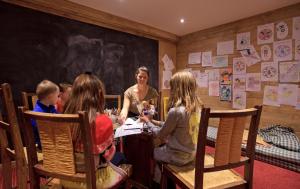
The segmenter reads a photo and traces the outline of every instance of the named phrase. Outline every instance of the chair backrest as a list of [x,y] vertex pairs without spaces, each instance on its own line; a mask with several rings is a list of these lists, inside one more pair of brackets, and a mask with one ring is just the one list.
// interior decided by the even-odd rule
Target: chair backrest
[[38,99],[37,95],[35,93],[31,93],[23,92],[21,93],[22,99],[22,103],[25,108],[29,110],[32,110],[35,106],[36,103]]
[[[195,183],[195,188],[199,189],[203,187],[203,176],[204,172],[208,172],[229,169],[241,166],[245,166],[244,170],[245,170],[244,178],[247,182],[247,185],[252,185],[253,169],[255,150],[256,139],[262,108],[261,106],[255,106],[255,108],[246,109],[242,110],[232,110],[212,111],[208,108],[202,108],[201,119],[199,129],[196,158]],[[208,123],[210,118],[220,118],[220,121],[216,141],[214,159],[214,164],[209,166],[204,166],[205,151]],[[252,118],[249,124],[249,131],[247,143],[245,156],[241,158],[241,147],[243,136],[243,132],[245,127],[246,121],[249,116]]]
[[[25,155],[23,149],[23,145],[17,118],[14,104],[10,85],[7,83],[2,84],[0,89],[1,103],[2,105],[1,110],[6,112],[5,116],[0,115],[0,136],[1,154],[3,173],[2,175],[4,179],[4,184],[5,188],[12,188],[12,170],[11,161],[14,160],[16,161],[16,165],[17,185],[18,188],[27,188],[27,175],[26,162]],[[7,133],[9,133],[12,139],[13,149],[10,149],[8,140]],[[6,118],[4,122],[4,117]]]
[[[24,107],[19,107],[21,122],[24,127],[24,131],[26,138],[28,160],[29,177],[31,181],[31,189],[39,188],[39,176],[47,176],[67,180],[82,182],[86,182],[89,189],[96,187],[95,164],[92,152],[91,132],[87,112],[80,112],[77,114],[52,114],[29,111],[25,111]],[[76,126],[81,129],[81,138],[83,143],[85,166],[86,170],[85,174],[78,174],[76,171],[71,131]],[[42,163],[38,163],[33,131],[31,123],[32,119],[36,121],[42,145],[43,161]]]
[[118,114],[121,110],[121,95],[105,95],[104,97],[106,101],[106,104],[110,102],[110,100],[117,100],[117,106]]

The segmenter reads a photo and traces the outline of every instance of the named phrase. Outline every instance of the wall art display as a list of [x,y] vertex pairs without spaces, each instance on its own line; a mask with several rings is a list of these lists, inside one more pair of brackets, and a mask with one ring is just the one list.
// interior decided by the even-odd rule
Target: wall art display
[[261,84],[260,75],[262,74],[258,73],[247,73],[246,76],[246,91],[260,91],[261,89]]
[[279,64],[280,78],[280,82],[298,82],[299,80],[299,62],[282,62]]
[[276,29],[277,39],[280,39],[281,40],[287,37],[288,35],[288,26],[286,22],[282,21],[276,24]]
[[269,23],[271,24],[259,25],[257,28],[257,44],[261,44],[272,43],[274,40],[274,23]]
[[188,64],[201,64],[201,52],[196,52],[192,53],[189,53],[188,58]]
[[298,85],[294,84],[279,84],[278,90],[279,102],[281,104],[295,106],[297,102],[298,90]]
[[243,58],[244,57],[246,61],[246,63],[248,67],[253,65],[257,63],[258,61],[259,63],[261,59],[258,54],[253,45],[250,45],[248,48],[248,49],[241,50],[240,52]]
[[220,69],[220,84],[231,84],[232,80],[232,68],[226,68],[224,69]]
[[261,64],[261,81],[278,81],[278,62],[264,62],[262,63]]
[[251,41],[250,40],[250,32],[247,32],[243,33],[238,33],[237,36],[237,50],[241,50],[245,49],[249,46]]
[[233,91],[232,107],[235,109],[245,109],[246,107],[246,92],[242,91]]
[[267,61],[271,59],[272,55],[271,47],[268,45],[264,45],[262,46],[261,47],[261,58],[263,61]]
[[281,41],[277,41],[273,43],[273,51],[274,61],[287,61],[292,60],[292,40],[285,40]]
[[233,58],[233,74],[245,74],[246,72],[246,60],[242,57],[238,57],[240,58]]
[[293,39],[297,39],[300,40],[300,16],[298,17],[294,17],[293,20],[293,34],[292,32]]
[[228,55],[223,55],[225,56],[217,56],[213,57],[213,67],[228,67]]
[[221,84],[220,87],[220,100],[223,101],[231,101],[232,92],[231,87],[231,85],[225,85]]
[[212,52],[210,51],[206,51],[208,52],[202,52],[202,67],[212,66]]
[[209,81],[209,96],[219,96],[219,81]]
[[233,87],[232,85],[233,91],[245,91],[246,87],[246,75],[233,75]]
[[266,86],[264,87],[264,91],[263,104],[265,105],[276,106],[280,106],[279,102],[278,101],[278,86]]

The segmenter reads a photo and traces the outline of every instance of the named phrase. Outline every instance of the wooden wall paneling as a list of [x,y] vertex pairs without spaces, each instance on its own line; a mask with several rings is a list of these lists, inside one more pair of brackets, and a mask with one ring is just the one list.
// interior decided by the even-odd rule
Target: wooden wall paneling
[[[289,34],[285,39],[292,39],[292,18],[300,15],[300,3],[286,7],[234,22],[188,34],[180,38],[177,45],[177,69],[180,70],[187,67],[188,55],[191,52],[197,52],[212,51],[214,57],[217,55],[217,43],[220,42],[230,40],[234,40],[234,48],[236,49],[236,33],[251,32],[251,45],[252,43],[260,56],[260,47],[263,45],[257,45],[257,26],[274,22],[275,24],[281,21],[285,21],[289,27]],[[300,136],[300,110],[295,110],[295,107],[282,105],[280,107],[264,106],[262,114],[260,127],[265,127],[271,124],[280,124],[294,128],[297,135]],[[231,102],[224,102],[219,100],[219,97],[214,97],[208,96],[208,88],[198,89],[198,93],[205,105],[214,109],[232,109]],[[257,92],[247,92],[247,107],[252,107],[255,105],[262,104],[263,100],[264,85],[278,85],[280,82],[262,82],[261,91]],[[258,63],[247,68],[247,73],[260,73],[261,63]],[[239,52],[235,50],[233,55],[229,55],[229,67],[232,67],[232,58],[241,56]],[[202,68],[201,66],[192,69],[204,71],[206,69],[213,69],[212,67]],[[279,41],[276,36],[276,32],[274,27],[275,34],[274,41]],[[273,44],[269,44],[272,51],[273,49]],[[293,51],[294,49],[294,39],[293,41]],[[300,82],[292,84],[299,84]],[[269,61],[273,61],[273,58]],[[218,122],[214,122],[214,124]]]

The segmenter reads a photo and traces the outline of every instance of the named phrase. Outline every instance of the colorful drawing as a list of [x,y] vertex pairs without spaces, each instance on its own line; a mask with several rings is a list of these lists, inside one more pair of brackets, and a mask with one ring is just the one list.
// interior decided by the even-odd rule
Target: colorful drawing
[[222,85],[221,83],[220,88],[220,100],[223,101],[231,101],[232,90],[231,89],[231,85]]
[[276,30],[277,38],[279,39],[283,39],[287,37],[288,35],[288,26],[286,22],[282,21],[276,24]]
[[261,81],[278,81],[278,62],[265,62],[261,64]]
[[261,89],[261,84],[260,75],[262,74],[258,73],[247,73],[246,78],[246,91],[260,91]]
[[172,76],[172,71],[166,70],[167,71],[163,71],[162,84],[162,89],[170,89],[170,80]]
[[246,107],[246,92],[242,91],[233,91],[233,95],[232,106],[234,109],[245,109]]
[[261,59],[265,61],[267,61],[271,59],[272,55],[272,53],[271,49],[269,45],[265,45],[261,46]]
[[277,41],[273,43],[273,47],[274,61],[287,61],[292,60],[292,40],[286,40],[282,41]]
[[250,66],[255,64],[261,60],[258,54],[253,45],[250,45],[248,48],[240,51],[241,55],[245,58],[247,66]]
[[279,84],[278,91],[279,103],[282,104],[294,106],[298,103],[297,102],[298,85],[294,84]]
[[242,57],[238,57],[240,58],[233,58],[233,74],[245,74],[246,72],[246,62],[244,58]]
[[208,52],[203,52],[202,55],[202,67],[211,66],[212,66],[212,52],[210,51],[206,51]]
[[222,56],[217,56],[213,57],[213,67],[228,67],[228,56],[226,55]]
[[238,33],[237,36],[237,50],[242,50],[248,48],[248,47],[250,44],[250,32],[246,32],[244,33]]
[[234,40],[230,40],[232,41],[228,41],[218,42],[217,45],[217,55],[222,55],[233,54],[234,50]]
[[233,91],[245,91],[246,87],[246,75],[233,75]]
[[280,106],[278,100],[278,86],[265,86],[264,90],[264,94],[263,103],[265,105],[276,106]]
[[197,85],[201,88],[207,88],[208,86],[208,73],[200,73],[199,78],[197,81]]
[[220,69],[220,84],[231,84],[232,80],[232,68],[226,68],[224,69]]
[[295,40],[295,60],[300,60],[300,40]]
[[209,81],[209,96],[219,96],[219,81]]
[[280,76],[280,82],[298,82],[299,80],[299,68],[300,63],[298,62],[282,62],[279,64]]
[[274,23],[270,23],[270,24],[261,25],[257,27],[257,44],[261,44],[272,43],[274,40]]
[[300,16],[298,17],[294,17],[293,20],[293,39],[297,39],[300,40]]

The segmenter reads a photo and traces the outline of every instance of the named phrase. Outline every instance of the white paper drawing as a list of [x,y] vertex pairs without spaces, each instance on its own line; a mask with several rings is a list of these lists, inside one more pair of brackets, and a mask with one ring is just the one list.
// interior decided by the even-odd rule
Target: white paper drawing
[[257,44],[261,44],[272,43],[274,40],[274,23],[269,23],[271,24],[259,25],[257,28]]
[[277,41],[273,43],[273,51],[274,61],[287,61],[292,60],[292,41],[290,38],[289,40]]
[[280,106],[278,99],[278,86],[266,86],[264,87],[264,91],[263,104],[265,105],[276,106]]
[[261,60],[258,54],[253,45],[251,45],[246,49],[240,51],[240,52],[242,56],[243,57],[245,58],[247,66],[250,66],[255,64]]
[[267,61],[271,59],[272,55],[272,53],[271,49],[269,45],[265,45],[261,46],[261,58],[263,61]]
[[200,64],[201,62],[201,52],[195,52],[193,53],[189,53],[188,60],[188,64]]
[[213,69],[209,70],[205,70],[205,73],[208,73],[208,77],[209,79],[207,80],[212,81],[219,81],[220,79],[220,73],[219,69]]
[[170,89],[170,80],[172,76],[172,72],[168,70],[164,71],[163,70],[162,85],[162,89]]
[[209,81],[209,96],[219,96],[219,81]]
[[208,86],[208,73],[200,73],[199,78],[199,80],[197,80],[197,83],[200,88],[207,88]]
[[246,76],[246,91],[260,91],[261,89],[261,84],[260,75],[262,74],[258,73],[247,73]]
[[242,91],[233,91],[232,107],[235,109],[245,109],[246,107],[246,92]]
[[300,40],[295,40],[295,60],[300,60]]
[[164,65],[164,69],[167,70],[173,70],[175,67],[173,62],[172,59],[169,58],[167,54],[165,54],[162,59],[162,61]]
[[287,105],[296,106],[298,93],[298,85],[294,84],[279,84],[278,90],[279,102],[281,104]]
[[203,52],[202,55],[202,67],[212,66],[212,52],[210,51],[205,51],[207,52]]
[[298,110],[300,110],[300,88],[298,88],[298,94],[297,99],[297,103],[295,108]]
[[228,67],[228,55],[225,55],[221,56],[217,56],[213,57],[213,67]]
[[280,82],[298,82],[299,80],[299,62],[282,62],[279,64],[280,78]]
[[300,41],[300,16],[298,17],[294,17],[293,20],[293,35],[292,33],[293,39],[299,39]]
[[278,81],[278,62],[264,62],[262,63],[261,64],[261,81]]
[[234,50],[234,40],[230,40],[232,41],[228,41],[218,42],[217,45],[217,55],[224,55],[233,54]]
[[237,50],[241,50],[245,49],[249,46],[251,41],[250,40],[250,32],[247,32],[243,33],[238,33],[237,36]]
[[238,75],[233,75],[233,87],[232,85],[233,91],[245,91],[246,87],[246,76],[245,74],[242,74]]
[[202,73],[201,74],[200,70],[192,70],[191,72],[194,76],[198,87],[200,87],[201,83],[201,79]]
[[240,58],[233,58],[233,74],[245,74],[246,72],[246,62],[244,58],[242,57],[238,57]]
[[281,39],[281,40],[287,37],[288,35],[288,26],[286,22],[282,21],[276,24],[276,29],[277,39]]

